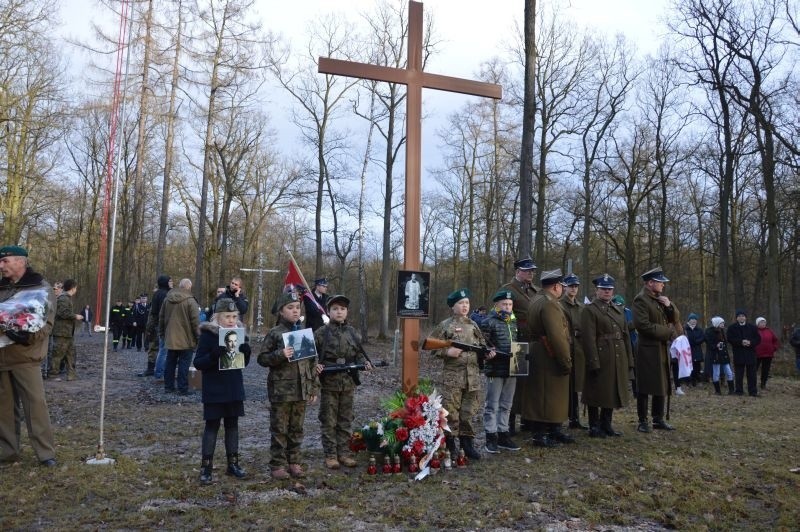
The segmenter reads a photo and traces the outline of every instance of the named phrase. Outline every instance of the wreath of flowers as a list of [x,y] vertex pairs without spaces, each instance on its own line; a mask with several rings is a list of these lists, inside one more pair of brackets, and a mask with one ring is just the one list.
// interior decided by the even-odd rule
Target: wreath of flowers
[[383,452],[393,456],[399,453],[406,462],[418,461],[420,470],[423,470],[436,451],[444,442],[444,432],[450,430],[447,424],[447,411],[443,408],[441,395],[434,390],[429,381],[421,381],[415,393],[407,395],[400,390],[380,404],[390,413],[379,420],[369,422],[360,430],[354,431],[349,447],[355,452],[365,449],[374,452]]
[[21,332],[37,332],[45,325],[48,302],[48,294],[46,290],[25,290],[15,294],[10,298],[0,304],[0,329]]

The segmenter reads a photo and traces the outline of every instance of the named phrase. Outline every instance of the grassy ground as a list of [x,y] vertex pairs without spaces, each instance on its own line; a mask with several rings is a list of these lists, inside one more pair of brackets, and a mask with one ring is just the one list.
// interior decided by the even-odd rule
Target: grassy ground
[[[674,432],[636,433],[634,406],[615,413],[615,425],[625,436],[597,441],[573,430],[578,444],[543,450],[524,442],[522,451],[486,457],[464,469],[443,472],[416,483],[406,475],[366,475],[367,455],[361,453],[357,469],[331,472],[323,468],[315,406],[307,412],[305,453],[308,475],[303,481],[272,481],[268,475],[268,410],[265,398],[265,370],[254,363],[246,369],[247,416],[241,420],[241,455],[248,477],[242,481],[224,475],[222,433],[218,445],[214,484],[202,487],[197,481],[202,420],[198,393],[186,399],[167,394],[150,380],[132,376],[144,363],[143,353],[110,354],[105,426],[105,450],[117,463],[111,467],[86,465],[98,444],[100,339],[79,338],[79,381],[45,383],[58,445],[58,468],[40,468],[23,433],[23,461],[0,466],[0,530],[154,529],[183,530],[255,529],[372,530],[492,529],[497,530],[797,530],[800,519],[800,474],[791,470],[800,467],[800,381],[795,374],[792,353],[781,353],[766,391],[759,398],[715,396],[709,384],[688,388],[686,397],[673,397],[671,422],[679,428]],[[379,415],[378,399],[390,394],[399,383],[395,367],[368,374],[357,394],[357,424]],[[422,375],[433,374],[435,362],[422,360]],[[389,347],[373,347],[374,357]]]

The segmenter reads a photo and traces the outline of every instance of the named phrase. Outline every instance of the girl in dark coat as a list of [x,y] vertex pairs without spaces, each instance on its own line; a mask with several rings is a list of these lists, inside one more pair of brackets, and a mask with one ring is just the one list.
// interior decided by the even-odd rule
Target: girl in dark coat
[[[202,371],[202,398],[205,427],[202,439],[202,457],[200,479],[202,483],[212,482],[213,457],[220,424],[224,420],[227,463],[226,474],[241,478],[245,477],[245,471],[238,465],[238,418],[244,415],[243,401],[245,397],[243,382],[242,369],[221,369],[220,358],[226,356],[227,348],[219,345],[219,327],[229,328],[242,327],[239,317],[239,312],[233,300],[221,297],[215,304],[215,312],[210,321],[200,324],[200,335],[194,361],[194,367]],[[248,343],[242,343],[238,349],[244,356],[244,365],[249,364],[251,349]]]
[[691,376],[691,382],[692,386],[696,386],[698,380],[702,380],[702,366],[704,358],[703,347],[705,340],[705,332],[702,328],[698,326],[698,314],[692,313],[688,315],[687,323],[684,328],[684,332],[689,342],[692,353],[693,370]]
[[728,353],[727,342],[725,331],[725,323],[722,317],[716,316],[711,319],[712,325],[705,330],[705,339],[707,346],[708,358],[711,362],[712,380],[717,395],[721,395],[720,382],[720,375],[721,371],[725,372],[729,395],[734,393],[733,373],[730,366],[730,358]]

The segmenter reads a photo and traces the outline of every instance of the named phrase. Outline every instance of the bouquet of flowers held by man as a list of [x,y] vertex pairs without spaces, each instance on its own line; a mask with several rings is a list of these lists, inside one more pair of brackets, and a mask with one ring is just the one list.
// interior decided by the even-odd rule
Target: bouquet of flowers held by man
[[[0,303],[0,331],[6,331],[35,333],[45,326],[48,306],[48,291],[43,290],[26,290],[16,293],[10,298]],[[4,346],[14,342],[4,334],[0,339]]]
[[360,431],[354,431],[350,446],[353,451],[367,449],[374,452],[383,452],[393,456],[400,454],[406,463],[418,461],[420,474],[417,479],[424,478],[427,474],[427,464],[445,440],[444,432],[450,430],[447,424],[447,411],[443,408],[441,395],[433,389],[429,381],[421,381],[416,392],[408,395],[398,391],[380,404],[390,413],[378,421],[373,421],[364,426]]

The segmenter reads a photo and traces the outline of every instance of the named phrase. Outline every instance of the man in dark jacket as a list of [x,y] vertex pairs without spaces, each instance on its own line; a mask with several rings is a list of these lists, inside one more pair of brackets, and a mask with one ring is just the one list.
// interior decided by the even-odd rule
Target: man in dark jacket
[[[192,284],[190,279],[185,278],[180,281],[178,287],[170,290],[161,307],[159,315],[159,332],[167,349],[167,358],[164,371],[164,381],[165,391],[170,392],[176,391],[180,395],[188,395],[188,374],[192,359],[199,337],[199,305],[191,292]],[[176,366],[177,368],[177,389],[176,386]]]
[[647,419],[649,396],[653,395],[652,404],[653,428],[665,430],[675,430],[665,419],[665,398],[672,393],[670,379],[670,357],[668,349],[671,341],[675,339],[682,328],[678,309],[663,293],[665,283],[669,281],[665,276],[661,267],[657,266],[641,275],[644,286],[634,299],[633,306],[634,323],[638,333],[638,342],[635,358],[635,366],[637,390],[637,411],[639,419],[638,432],[648,433],[652,430]]
[[746,312],[742,309],[736,309],[736,321],[727,328],[727,340],[732,345],[735,377],[735,395],[743,395],[743,384],[744,374],[747,373],[748,394],[753,397],[758,396],[756,380],[756,359],[755,346],[759,344],[761,339],[756,326],[747,322]]
[[148,365],[147,369],[142,376],[146,376],[152,374],[157,382],[163,382],[167,351],[163,341],[163,335],[159,328],[159,317],[161,308],[168,292],[171,290],[173,285],[171,277],[167,275],[160,275],[157,280],[157,288],[153,296],[153,300],[151,305],[146,328],[146,336],[152,340],[148,349]]
[[136,347],[137,352],[140,352],[143,346],[143,341],[149,310],[147,303],[147,295],[142,293],[139,297],[135,298],[129,318],[130,328],[132,336],[131,343],[131,347]]
[[225,290],[218,293],[215,299],[215,303],[222,298],[225,298],[233,300],[238,310],[240,319],[243,321],[243,317],[249,309],[249,302],[242,288],[242,279],[239,277],[233,277]]
[[113,351],[117,351],[119,347],[119,342],[122,337],[126,316],[126,308],[121,299],[117,299],[114,306],[110,309],[109,316],[109,327],[111,327]]
[[19,246],[3,246],[0,250],[0,303],[13,298],[18,300],[39,296],[44,308],[44,315],[40,316],[41,328],[30,330],[0,329],[0,400],[0,462],[17,461],[20,455],[19,413],[15,411],[18,396],[22,406],[31,444],[41,464],[50,467],[56,465],[54,440],[40,367],[47,352],[49,339],[54,320],[56,304],[52,289],[42,276],[28,266],[28,250]]
[[692,354],[693,368],[691,376],[691,382],[692,386],[696,386],[697,382],[702,379],[702,366],[704,359],[703,343],[705,342],[705,332],[703,328],[698,326],[699,315],[692,313],[687,317],[687,322],[684,328],[684,333],[688,340],[691,348]]
[[311,328],[315,331],[327,323],[329,319],[324,309],[326,309],[329,297],[327,294],[328,286],[328,279],[323,277],[314,280],[314,288],[310,296],[314,298],[319,305],[315,305],[312,301],[309,301],[307,296],[303,299],[303,303],[305,310],[306,322],[306,326]]

